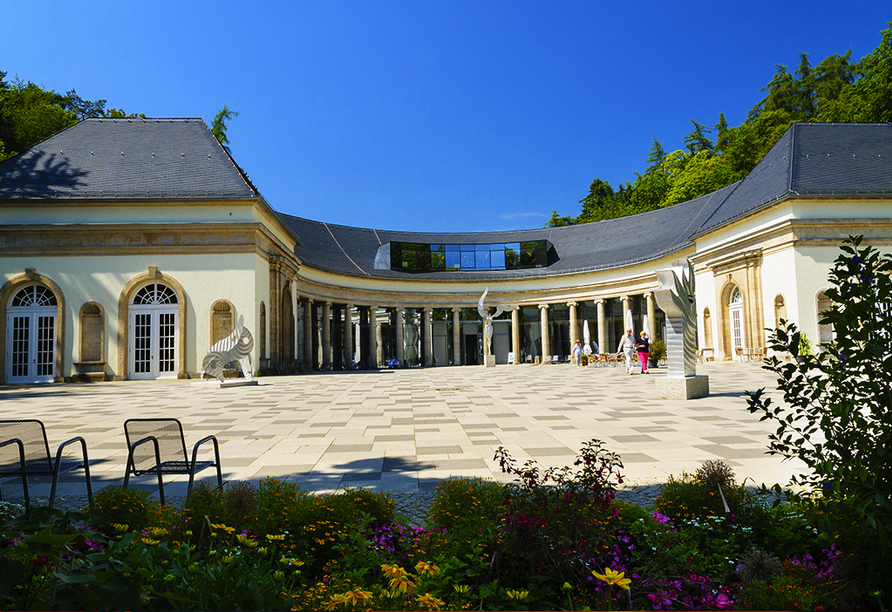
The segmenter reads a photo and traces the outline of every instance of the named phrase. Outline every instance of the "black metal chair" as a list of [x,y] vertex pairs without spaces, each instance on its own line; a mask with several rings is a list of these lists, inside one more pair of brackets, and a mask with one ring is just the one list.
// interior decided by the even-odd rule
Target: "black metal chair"
[[[218,442],[215,436],[207,436],[194,445],[191,462],[188,457],[182,426],[179,420],[174,418],[148,418],[144,419],[129,419],[123,423],[129,451],[123,486],[128,487],[130,475],[137,476],[148,474],[157,474],[160,500],[163,505],[165,501],[162,475],[188,475],[187,500],[191,492],[196,473],[208,467],[216,466],[218,486],[222,486],[222,476]],[[214,449],[214,461],[197,461],[199,446],[212,440]]]
[[[48,507],[52,508],[60,475],[79,468],[84,467],[88,500],[92,504],[92,488],[86,442],[83,437],[78,436],[64,442],[58,447],[54,462],[51,456],[44,425],[40,420],[32,419],[21,420],[0,420],[0,477],[21,477],[26,510],[30,512],[30,499],[28,479],[31,476],[50,476],[52,481]],[[83,460],[79,461],[63,456],[63,449],[74,442],[79,442],[82,450]]]

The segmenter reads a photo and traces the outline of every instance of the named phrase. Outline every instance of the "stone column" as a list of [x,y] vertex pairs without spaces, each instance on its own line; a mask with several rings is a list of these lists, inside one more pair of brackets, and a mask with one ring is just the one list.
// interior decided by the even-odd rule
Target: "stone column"
[[628,295],[624,295],[620,298],[622,301],[622,319],[623,333],[628,327],[628,315],[630,307],[630,298]]
[[461,308],[457,307],[452,307],[453,321],[453,365],[462,365],[461,352],[461,327],[460,316]]
[[405,310],[402,306],[395,309],[396,317],[395,315],[396,333],[396,357],[401,367],[404,366],[404,315]]
[[577,302],[573,301],[567,302],[569,309],[569,313],[570,339],[571,345],[570,350],[572,354],[573,343],[577,340],[582,341],[582,336],[579,329],[577,314]]
[[432,307],[424,307],[423,312],[423,329],[422,333],[423,355],[423,362],[424,366],[431,366],[433,362],[432,355],[432,350],[433,346],[432,339]]
[[539,304],[538,306],[540,310],[540,318],[542,346],[542,358],[543,360],[547,358],[550,360],[551,352],[548,313],[549,304]]
[[380,357],[378,354],[378,325],[378,305],[369,306],[369,370],[377,370],[380,362]]
[[651,328],[650,337],[649,339],[652,343],[657,337],[657,328],[655,318],[655,306],[653,292],[646,292],[644,296],[646,300],[646,306],[648,321]]
[[378,316],[376,312],[375,317],[375,365],[380,368],[382,363],[384,363],[384,325],[378,322]]
[[512,311],[511,315],[512,335],[512,350],[514,354],[513,364],[521,364],[520,324],[519,323],[520,307],[515,307]]
[[352,304],[346,304],[344,308],[344,323],[343,327],[344,339],[344,370],[352,370],[354,366],[354,359],[355,347],[353,333]]
[[598,350],[599,354],[602,353],[613,352],[606,348],[605,344],[607,340],[605,310],[605,300],[603,298],[595,300],[597,311],[597,322],[598,344]]
[[322,313],[322,370],[331,370],[331,310],[332,304],[330,301],[326,301],[323,306]]
[[315,357],[313,354],[313,348],[315,332],[315,319],[313,305],[315,301],[311,298],[307,298],[304,302],[304,348],[303,361],[315,370]]

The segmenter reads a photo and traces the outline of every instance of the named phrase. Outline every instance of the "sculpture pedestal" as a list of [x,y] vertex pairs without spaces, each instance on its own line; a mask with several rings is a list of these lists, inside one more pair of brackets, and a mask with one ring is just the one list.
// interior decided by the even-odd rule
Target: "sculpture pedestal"
[[682,378],[664,378],[660,377],[655,379],[657,398],[664,399],[675,399],[684,400],[705,397],[709,395],[709,389],[708,376],[704,375],[696,375]]
[[192,386],[200,387],[210,389],[215,389],[258,385],[258,381],[255,379],[250,380],[240,379],[227,379],[222,382],[217,379],[211,379],[192,383]]
[[495,367],[496,365],[496,356],[494,355],[484,355],[484,366],[487,367]]

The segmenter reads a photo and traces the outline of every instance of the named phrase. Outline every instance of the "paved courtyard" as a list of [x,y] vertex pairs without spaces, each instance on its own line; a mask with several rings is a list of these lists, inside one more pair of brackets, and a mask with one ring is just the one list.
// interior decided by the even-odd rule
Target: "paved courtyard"
[[[650,375],[627,376],[622,368],[577,368],[571,365],[456,367],[265,377],[254,387],[207,389],[187,381],[161,381],[0,387],[0,419],[39,418],[46,424],[52,452],[65,440],[78,434],[87,440],[94,490],[123,481],[126,452],[122,423],[130,417],[176,417],[183,422],[188,446],[210,433],[219,437],[224,479],[258,481],[268,475],[295,482],[308,491],[330,492],[347,486],[402,493],[431,490],[443,477],[476,476],[506,480],[492,457],[499,445],[508,449],[519,465],[532,458],[544,467],[570,465],[583,442],[596,437],[621,455],[630,486],[651,487],[673,475],[695,471],[704,460],[724,459],[747,484],[786,484],[799,466],[767,454],[767,435],[774,427],[747,412],[744,390],[774,389],[774,378],[758,364],[725,362],[700,365],[697,373],[709,375],[710,397],[686,401],[655,399],[654,379],[667,371],[654,369]],[[65,476],[58,495],[78,497],[85,495],[82,472]],[[1,482],[4,499],[22,498],[20,481],[5,478]],[[185,494],[185,478],[164,479],[169,497]],[[32,497],[48,497],[47,478],[31,487]],[[134,482],[157,492],[153,477],[141,477]],[[200,472],[201,478],[213,478],[213,469]]]

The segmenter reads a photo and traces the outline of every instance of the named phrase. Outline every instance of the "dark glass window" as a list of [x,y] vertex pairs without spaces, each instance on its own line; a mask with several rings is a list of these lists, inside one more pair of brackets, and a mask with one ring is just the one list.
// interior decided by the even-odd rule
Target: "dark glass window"
[[546,239],[519,243],[471,244],[427,244],[390,242],[391,269],[409,271],[432,271],[455,270],[467,271],[508,270],[548,266],[548,250],[550,245]]

